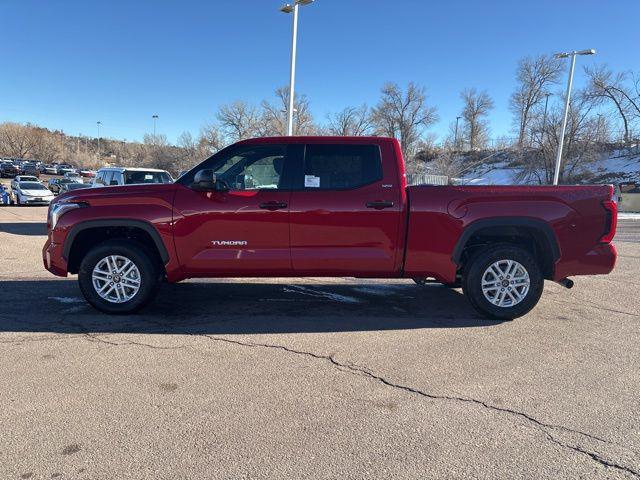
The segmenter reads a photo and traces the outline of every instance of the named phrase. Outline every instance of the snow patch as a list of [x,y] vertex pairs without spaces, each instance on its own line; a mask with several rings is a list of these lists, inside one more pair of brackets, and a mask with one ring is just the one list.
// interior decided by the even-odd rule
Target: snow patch
[[640,220],[640,213],[628,212],[619,212],[618,215],[618,219]]
[[54,300],[64,304],[69,304],[82,303],[83,301],[82,299],[75,297],[48,297],[49,300]]
[[298,286],[291,286],[289,287],[284,287],[283,291],[291,293],[296,293],[300,294],[307,295],[319,298],[326,298],[331,300],[340,302],[345,303],[361,303],[361,301],[356,298],[338,294],[310,289],[310,288]]

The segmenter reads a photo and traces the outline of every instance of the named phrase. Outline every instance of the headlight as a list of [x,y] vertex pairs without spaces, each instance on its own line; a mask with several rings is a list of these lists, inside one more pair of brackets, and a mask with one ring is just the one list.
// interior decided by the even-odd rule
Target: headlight
[[87,206],[86,204],[82,203],[63,203],[56,203],[51,205],[49,209],[48,216],[48,223],[51,229],[54,229],[59,219],[66,213],[72,210],[79,208],[83,208]]

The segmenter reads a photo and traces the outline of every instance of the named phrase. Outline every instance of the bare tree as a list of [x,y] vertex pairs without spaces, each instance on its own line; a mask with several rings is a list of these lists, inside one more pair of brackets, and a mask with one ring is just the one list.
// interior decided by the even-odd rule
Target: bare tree
[[15,123],[3,123],[0,127],[0,150],[3,156],[18,158],[26,158],[32,155],[37,144],[40,140],[36,133],[36,129],[29,125],[22,125]]
[[359,107],[347,107],[335,114],[329,114],[328,117],[329,124],[328,129],[329,134],[341,136],[361,136],[370,134],[373,126],[368,106],[364,104]]
[[223,148],[225,143],[219,130],[214,124],[206,124],[201,128],[198,140],[198,145],[204,156],[210,155]]
[[[571,100],[564,145],[560,174],[560,183],[578,182],[587,179],[590,174],[591,166],[600,156],[602,151],[602,146],[599,142],[601,124],[598,116],[593,114],[594,103],[585,92],[578,92]],[[548,130],[540,148],[533,150],[521,151],[521,160],[524,166],[524,170],[518,180],[533,181],[542,184],[551,184],[554,176],[555,162],[560,136],[563,113],[563,107],[559,105],[549,112],[547,122]]]
[[484,147],[488,139],[488,122],[486,118],[489,112],[493,109],[494,105],[493,101],[486,91],[479,92],[474,88],[465,90],[461,93],[461,97],[464,103],[462,114],[464,125],[465,136],[471,150],[473,150]]
[[589,86],[587,95],[597,103],[601,104],[606,101],[613,103],[617,113],[623,123],[624,135],[624,141],[627,142],[631,139],[631,121],[640,115],[640,102],[635,98],[630,86],[626,85],[628,78],[627,74],[622,72],[615,74],[603,64],[592,68],[585,67],[585,72],[589,79]]
[[203,159],[203,150],[200,146],[198,141],[194,138],[190,132],[183,132],[178,138],[179,155],[178,156],[178,170],[181,171],[189,169]]
[[518,65],[516,77],[518,82],[517,89],[512,95],[510,101],[510,106],[515,118],[518,130],[518,146],[522,147],[526,138],[528,128],[532,119],[535,108],[540,105],[543,99],[548,92],[550,87],[556,84],[563,69],[563,63],[557,59],[549,56],[541,55],[533,58],[529,57],[521,59]]
[[[286,135],[287,131],[287,111],[289,100],[289,87],[280,87],[275,91],[276,99],[274,103],[264,100],[261,105],[262,109],[261,124],[261,135],[266,136],[271,136]],[[310,103],[306,96],[295,94],[294,103],[293,130],[293,135],[307,135],[315,133],[317,129],[313,122],[313,117],[310,110]]]
[[438,120],[435,107],[428,105],[426,99],[425,89],[410,82],[404,92],[396,83],[389,83],[384,85],[381,91],[382,95],[378,103],[372,112],[372,120],[376,134],[397,138],[400,142],[404,157],[408,160],[412,158],[416,151],[417,146],[425,130]]
[[233,142],[248,138],[254,137],[258,135],[259,127],[260,113],[256,107],[249,105],[245,102],[240,100],[236,100],[230,104],[220,106],[216,116],[225,135]]

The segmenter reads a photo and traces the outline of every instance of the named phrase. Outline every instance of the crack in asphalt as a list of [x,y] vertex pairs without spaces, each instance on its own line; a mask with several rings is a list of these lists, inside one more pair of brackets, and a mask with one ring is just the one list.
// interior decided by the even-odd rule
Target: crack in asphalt
[[184,349],[188,347],[187,345],[169,346],[160,346],[139,342],[128,340],[124,342],[115,342],[104,339],[100,336],[95,334],[85,333],[84,332],[83,337],[90,342],[106,344],[112,346],[126,346],[131,345],[136,346],[147,347],[152,349],[163,350],[173,350]]
[[562,431],[581,436],[606,444],[622,446],[616,443],[588,433],[562,426],[543,422],[523,412],[490,404],[484,401],[468,397],[432,394],[406,385],[395,383],[360,366],[339,362],[331,355],[324,355],[306,351],[293,349],[283,345],[246,342],[205,334],[198,334],[213,341],[226,343],[251,348],[263,348],[274,349],[297,355],[310,357],[315,359],[327,361],[341,371],[372,379],[381,383],[386,386],[430,399],[452,401],[477,405],[491,411],[516,416],[526,420],[532,424],[545,435],[548,440],[561,447],[572,450],[587,456],[604,467],[613,468],[640,478],[640,472],[624,465],[619,464],[605,458],[596,453],[574,445],[570,445],[559,440],[549,433],[547,429]]

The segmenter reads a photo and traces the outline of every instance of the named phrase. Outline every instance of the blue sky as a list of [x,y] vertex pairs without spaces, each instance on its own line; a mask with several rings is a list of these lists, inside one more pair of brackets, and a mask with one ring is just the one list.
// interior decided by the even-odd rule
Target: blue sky
[[[172,143],[183,130],[197,134],[202,125],[214,119],[217,105],[241,98],[254,103],[272,96],[273,89],[288,83],[291,17],[279,12],[280,0],[0,0],[1,36],[0,121],[31,122],[72,134],[97,135],[96,120],[102,120],[102,136],[138,140],[152,129],[152,114],[159,114],[158,133],[165,133]],[[391,80],[402,85],[412,80],[426,87],[429,100],[437,106],[441,121],[432,130],[442,136],[461,108],[459,92],[468,86],[488,90],[497,105],[491,118],[492,136],[512,134],[508,98],[514,87],[514,73],[519,57],[572,49],[597,48],[597,57],[579,57],[579,67],[588,62],[606,63],[616,70],[640,70],[640,0],[517,0],[449,1],[318,0],[300,10],[297,91],[308,94],[317,121],[347,105],[376,104],[382,84]],[[576,85],[581,86],[582,68],[577,70]]]

